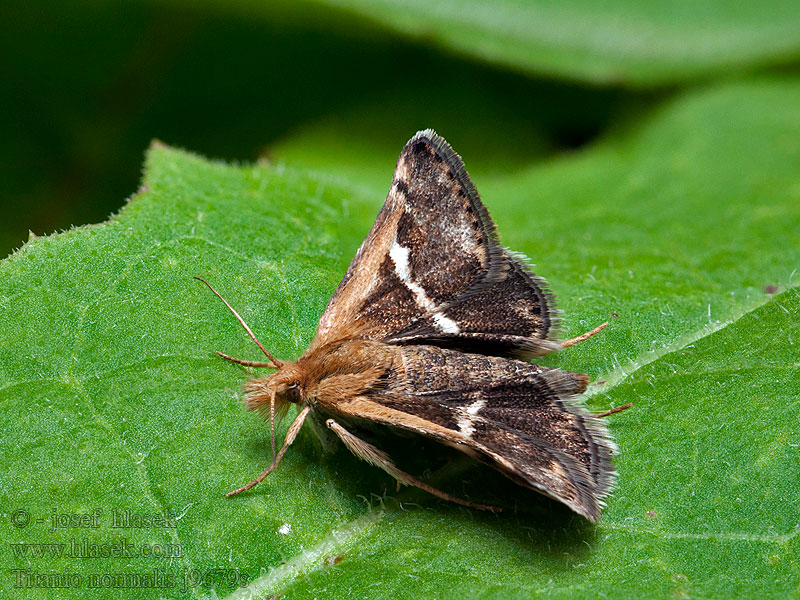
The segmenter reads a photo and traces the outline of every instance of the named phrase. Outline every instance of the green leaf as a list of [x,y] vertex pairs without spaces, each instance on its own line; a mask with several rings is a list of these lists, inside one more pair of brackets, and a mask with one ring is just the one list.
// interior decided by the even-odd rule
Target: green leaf
[[[794,79],[778,78],[712,88],[677,98],[644,121],[582,153],[476,181],[507,245],[532,256],[559,296],[568,337],[614,316],[604,334],[544,362],[593,375],[589,404],[595,411],[633,400],[634,409],[608,419],[620,447],[618,488],[597,526],[484,470],[433,473],[452,490],[479,495],[484,484],[518,503],[520,513],[490,515],[461,509],[411,489],[396,493],[390,477],[342,452],[324,456],[312,432],[305,430],[270,479],[245,495],[226,500],[224,493],[256,476],[270,461],[268,428],[236,400],[247,372],[212,355],[212,349],[256,360],[258,351],[218,300],[191,276],[204,276],[228,298],[275,355],[293,359],[310,343],[318,317],[382,202],[364,186],[281,166],[230,167],[157,145],[148,153],[143,190],[109,223],[32,241],[0,265],[0,423],[5,431],[0,449],[0,529],[5,544],[1,589],[12,597],[53,598],[36,574],[76,574],[84,578],[77,587],[57,590],[62,598],[106,598],[110,590],[89,587],[127,585],[125,598],[204,597],[234,593],[238,573],[260,597],[283,593],[288,597],[566,597],[784,597],[798,587],[800,384],[797,266],[800,262],[800,87]],[[102,547],[129,544],[139,555],[97,559],[47,555],[73,539]],[[176,527],[111,528],[113,510],[138,514],[173,513]],[[76,517],[51,532],[52,514],[87,515],[85,528]],[[202,584],[183,592],[184,572]],[[156,546],[171,556],[141,556]]]
[[675,3],[664,0],[596,2],[589,1],[573,2],[494,0],[431,2],[420,0],[318,0],[317,4],[342,8],[421,39],[428,39],[467,55],[523,71],[606,84],[641,86],[661,85],[796,60],[800,54],[800,15],[794,2],[783,0],[735,4],[722,0]]

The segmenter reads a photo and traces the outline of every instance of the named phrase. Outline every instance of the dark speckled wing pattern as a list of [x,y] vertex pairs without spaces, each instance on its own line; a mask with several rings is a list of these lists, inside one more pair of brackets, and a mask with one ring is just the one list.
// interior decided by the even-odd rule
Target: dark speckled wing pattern
[[[445,442],[502,472],[516,482],[560,501],[591,520],[599,519],[602,500],[610,491],[614,474],[610,458],[614,448],[601,421],[587,414],[572,398],[586,389],[588,378],[584,375],[546,368],[520,360],[466,353],[432,346],[409,346],[401,349],[401,363],[364,396],[363,402],[379,405],[392,412],[373,410],[370,419],[411,431]],[[392,417],[397,413],[416,417],[412,419]]]
[[556,321],[553,301],[543,281],[532,273],[522,258],[499,245],[493,223],[461,161],[446,141],[429,129],[416,134],[401,151],[387,200],[317,326],[317,343],[321,344],[347,336],[353,327],[362,338],[397,344],[432,344],[488,354],[526,356],[543,354],[560,347],[549,338]]

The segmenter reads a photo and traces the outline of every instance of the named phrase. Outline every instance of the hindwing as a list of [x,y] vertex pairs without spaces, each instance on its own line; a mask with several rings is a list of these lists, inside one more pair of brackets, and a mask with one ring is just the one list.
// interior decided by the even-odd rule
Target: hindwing
[[558,500],[593,521],[599,518],[602,500],[609,492],[614,473],[610,460],[613,447],[602,422],[588,414],[573,397],[585,390],[588,380],[585,375],[550,369],[514,359],[466,353],[432,346],[407,346],[398,349],[393,364],[374,385],[357,396],[345,399],[324,393],[318,397],[321,407],[333,414],[383,424],[417,433],[450,445],[494,467],[518,483]]

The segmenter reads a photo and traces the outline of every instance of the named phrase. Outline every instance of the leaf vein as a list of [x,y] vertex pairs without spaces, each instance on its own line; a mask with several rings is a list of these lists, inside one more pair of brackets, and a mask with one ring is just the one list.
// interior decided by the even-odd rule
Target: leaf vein
[[[605,393],[619,385],[639,370],[669,354],[677,352],[735,323],[743,317],[755,311],[769,303],[775,301],[775,297],[768,297],[760,299],[737,312],[729,319],[708,324],[696,331],[676,338],[673,342],[643,354],[637,359],[631,359],[626,366],[619,365],[605,377],[600,377],[606,381],[602,388],[596,387],[587,392],[587,397],[591,397],[601,392]],[[789,287],[787,291],[800,288],[800,284]]]
[[251,582],[246,587],[240,588],[227,596],[224,600],[241,600],[265,597],[276,594],[279,590],[302,574],[307,574],[324,568],[324,559],[328,556],[338,553],[344,548],[351,546],[358,538],[364,535],[383,519],[385,513],[383,509],[370,509],[360,517],[339,528],[333,530],[321,541]]
[[782,534],[754,534],[738,532],[697,533],[673,532],[662,530],[650,529],[620,524],[603,523],[601,528],[632,533],[639,535],[644,534],[668,539],[705,540],[711,541],[752,542],[758,542],[774,544],[785,544],[796,538],[800,532],[800,524],[794,526],[792,530]]

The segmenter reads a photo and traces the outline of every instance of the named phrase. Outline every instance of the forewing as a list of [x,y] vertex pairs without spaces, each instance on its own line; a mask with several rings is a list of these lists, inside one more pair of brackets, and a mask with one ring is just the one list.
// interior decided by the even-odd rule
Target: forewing
[[535,277],[521,259],[498,245],[494,225],[460,159],[444,139],[427,129],[414,136],[401,152],[387,200],[324,313],[318,326],[316,347],[337,339],[355,336],[401,344],[431,343],[498,354],[540,354],[558,347],[546,339],[554,322],[551,298],[541,280]]
[[[559,320],[555,314],[554,301],[543,279],[533,274],[524,257],[504,249],[502,254],[500,275],[481,282],[432,314],[424,314],[384,340],[390,343],[409,344],[433,344],[465,351],[504,356],[527,357],[536,356],[560,349],[560,343],[550,339]],[[441,327],[442,322],[454,323],[456,327],[449,329]]]
[[[338,331],[356,326],[361,335],[373,339],[381,339],[401,329],[445,302],[452,300],[461,292],[499,268],[493,225],[479,199],[458,157],[443,139],[429,129],[416,134],[404,148],[398,160],[389,194],[373,226],[349,267],[319,323],[317,336],[326,342],[339,338]],[[458,253],[448,252],[457,247]]]
[[517,482],[558,500],[593,521],[599,518],[602,500],[609,492],[614,474],[610,458],[613,448],[603,423],[590,415],[575,402],[574,395],[585,390],[587,376],[538,366],[519,360],[471,354],[429,346],[411,346],[399,349],[401,358],[371,390],[343,402],[322,398],[324,407],[336,413],[409,430],[451,445],[494,467]]

